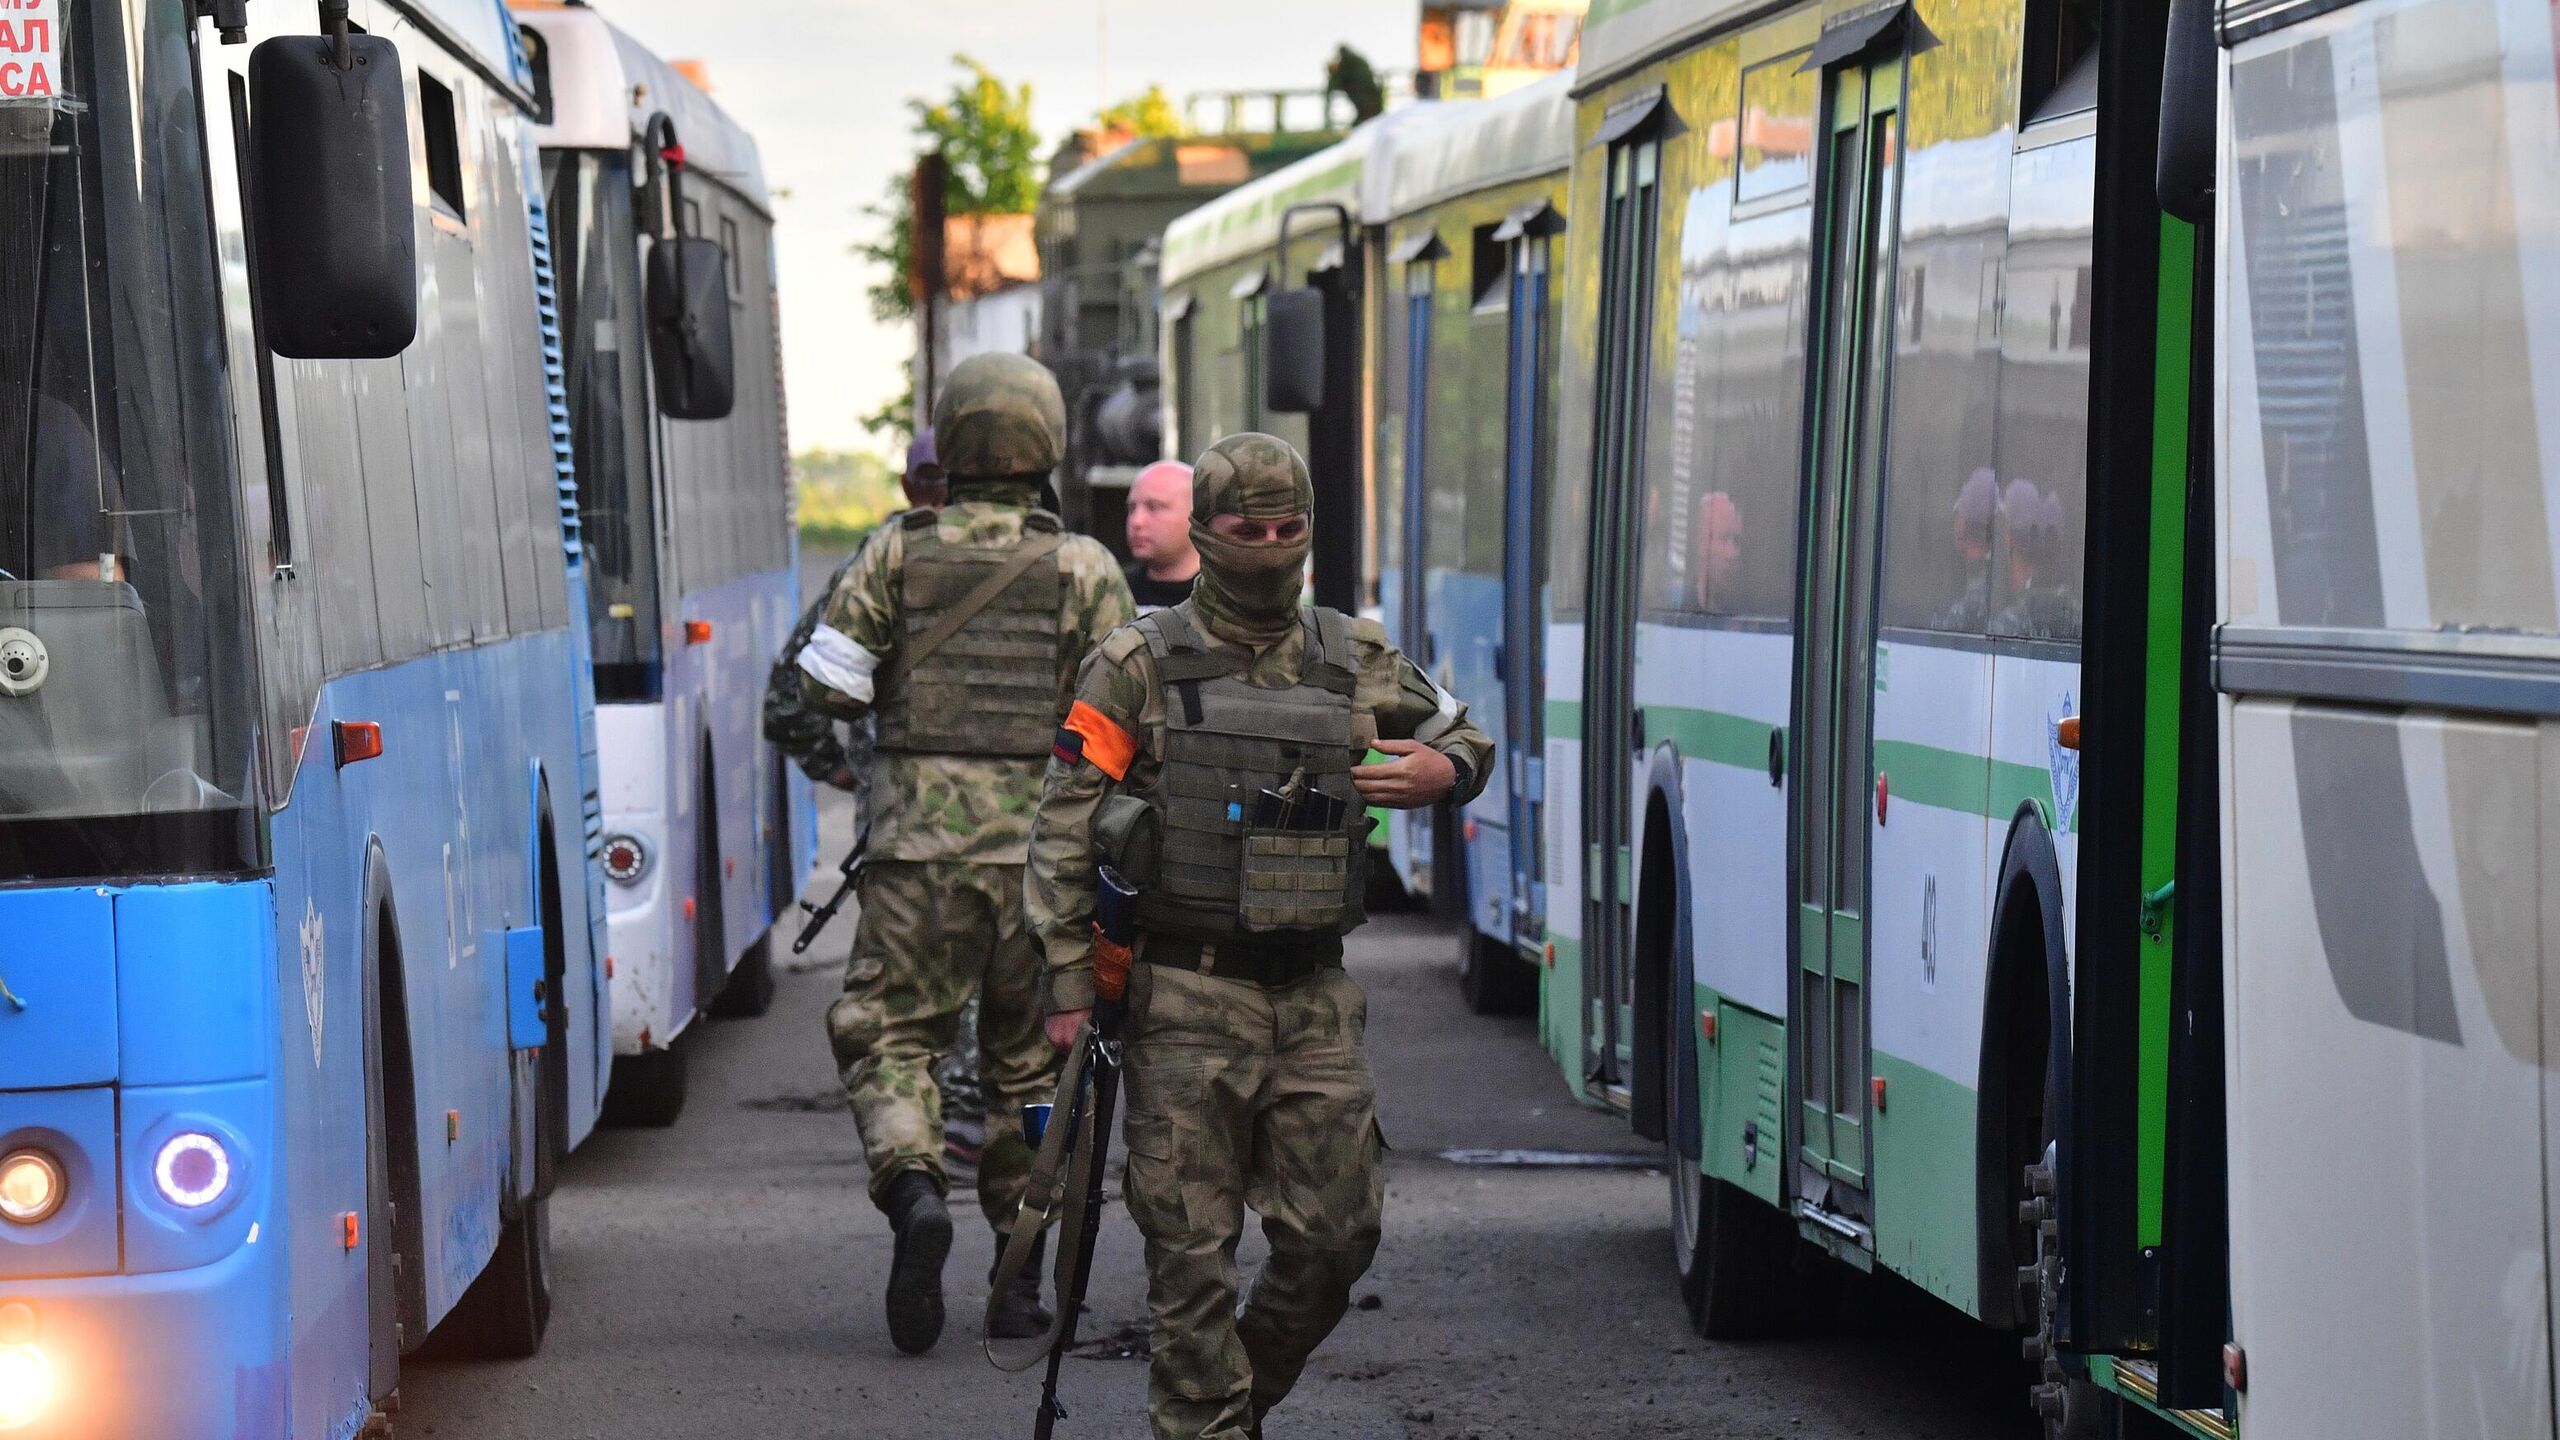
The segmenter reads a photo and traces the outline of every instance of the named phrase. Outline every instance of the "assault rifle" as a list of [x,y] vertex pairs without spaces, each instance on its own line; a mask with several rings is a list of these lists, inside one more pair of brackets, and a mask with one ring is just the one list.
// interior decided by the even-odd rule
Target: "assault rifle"
[[804,899],[797,903],[808,916],[792,946],[794,956],[805,953],[852,895],[857,885],[859,871],[870,841],[871,822],[866,819],[839,867],[840,883],[829,899],[821,905],[812,905]]
[[995,1278],[991,1300],[1004,1294],[1030,1255],[1031,1243],[1063,1204],[1062,1244],[1056,1267],[1058,1316],[1047,1337],[1027,1353],[986,1341],[989,1359],[1005,1370],[1025,1369],[1045,1355],[1046,1371],[1034,1432],[1035,1440],[1049,1440],[1066,1411],[1057,1394],[1062,1362],[1073,1343],[1088,1284],[1104,1203],[1106,1163],[1123,1059],[1121,1034],[1136,933],[1137,892],[1112,865],[1098,867],[1094,951],[1095,1005],[1069,1057],[1059,1096],[1066,1114],[1052,1118],[1035,1163],[1033,1182]]

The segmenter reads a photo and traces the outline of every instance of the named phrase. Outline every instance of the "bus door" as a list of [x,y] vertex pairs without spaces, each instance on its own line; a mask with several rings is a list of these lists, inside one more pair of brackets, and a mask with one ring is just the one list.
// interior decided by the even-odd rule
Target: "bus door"
[[1887,402],[1903,67],[1899,58],[1836,70],[1823,165],[1822,264],[1809,365],[1813,380],[1809,499],[1797,630],[1793,886],[1797,920],[1793,1082],[1800,1126],[1798,1191],[1816,1208],[1856,1222],[1869,1219],[1868,1054],[1865,911],[1869,812],[1872,790],[1870,731],[1880,487]]
[[1502,760],[1507,798],[1511,908],[1509,937],[1518,948],[1534,947],[1544,932],[1544,888],[1539,864],[1543,798],[1543,532],[1539,481],[1546,444],[1541,398],[1547,378],[1543,348],[1548,314],[1550,243],[1544,234],[1522,234],[1512,245],[1507,395],[1502,636],[1496,677],[1502,686],[1507,739]]
[[[1429,398],[1437,258],[1440,248],[1436,241],[1406,265],[1404,462],[1399,532],[1396,641],[1405,654],[1426,674],[1433,674],[1436,657],[1429,627],[1425,568],[1429,551],[1427,529]],[[1406,848],[1404,874],[1427,884],[1436,880],[1434,837],[1440,806],[1397,815],[1391,844],[1400,839]],[[1458,898],[1434,890],[1433,901],[1443,907]]]
[[1583,758],[1584,998],[1584,1082],[1588,1093],[1624,1103],[1632,1074],[1633,1006],[1631,828],[1633,764],[1643,744],[1633,698],[1636,604],[1635,535],[1641,507],[1661,149],[1659,135],[1644,133],[1612,145],[1608,160],[1601,303],[1601,325],[1584,666]]

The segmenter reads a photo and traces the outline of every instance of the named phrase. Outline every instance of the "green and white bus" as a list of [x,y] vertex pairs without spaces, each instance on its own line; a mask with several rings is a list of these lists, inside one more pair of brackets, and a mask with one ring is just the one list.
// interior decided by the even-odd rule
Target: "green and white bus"
[[2034,1200],[2067,1093],[2072,889],[2080,848],[2081,590],[2094,329],[2100,8],[2095,0],[1825,0],[1775,9],[1743,0],[1599,0],[1583,40],[1566,252],[1545,687],[1547,890],[1542,1035],[1572,1085],[1670,1150],[1676,1262],[1694,1319],[1716,1337],[1780,1329],[1805,1290],[1791,1269],[1807,1248],[1898,1275],[1985,1324],[2034,1331],[2041,1308],[2018,1280],[2039,1258]]
[[[2554,1436],[2552,1263],[2560,1232],[2553,1041],[2555,729],[2560,703],[2560,77],[2549,0],[2110,0],[2109,81],[2130,96],[2142,71],[2114,40],[2140,36],[2162,97],[2152,200],[2100,186],[2101,286],[2091,522],[2120,543],[2089,552],[2085,815],[2096,845],[2082,865],[2070,1120],[2061,1153],[2057,1327],[2067,1415],[2083,1376],[2200,1436]],[[2107,339],[2139,334],[2146,309],[2159,343],[2147,358]],[[2106,157],[2142,169],[2131,126]]]

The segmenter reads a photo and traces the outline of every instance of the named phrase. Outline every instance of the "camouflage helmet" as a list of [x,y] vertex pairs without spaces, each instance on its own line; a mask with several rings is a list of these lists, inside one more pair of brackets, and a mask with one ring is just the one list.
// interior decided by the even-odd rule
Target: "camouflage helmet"
[[1216,514],[1231,513],[1254,519],[1276,519],[1313,512],[1314,496],[1309,470],[1302,456],[1284,440],[1266,434],[1247,432],[1222,438],[1201,456],[1194,473],[1193,522],[1204,526]]
[[956,479],[1042,474],[1054,469],[1062,458],[1066,428],[1065,411],[1058,383],[1046,367],[1022,354],[990,353],[971,357],[952,369],[933,408],[932,429],[943,470]]

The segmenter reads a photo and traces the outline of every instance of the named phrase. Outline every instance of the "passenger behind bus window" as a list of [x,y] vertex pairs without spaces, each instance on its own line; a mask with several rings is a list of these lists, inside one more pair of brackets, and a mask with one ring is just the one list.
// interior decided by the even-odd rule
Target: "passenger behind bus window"
[[1978,468],[1961,488],[1953,509],[1953,545],[1963,586],[1939,618],[1936,629],[1950,633],[1984,634],[1991,618],[1991,559],[1994,520],[2002,498],[1996,473],[1988,467]]
[[1705,614],[1730,613],[1735,609],[1735,592],[1742,554],[1743,521],[1739,508],[1728,493],[1716,490],[1700,498],[1693,530],[1692,572],[1695,577],[1695,608]]
[[2002,494],[2000,513],[2006,544],[2001,611],[1993,618],[1993,633],[2036,639],[2076,639],[2079,620],[2065,574],[2063,546],[2065,518],[2061,500],[2024,479],[2013,481]]
[[101,467],[97,439],[78,411],[55,395],[39,391],[34,397],[33,431],[27,489],[29,505],[24,550],[30,576],[37,579],[120,580],[124,574],[107,518],[102,513]]

